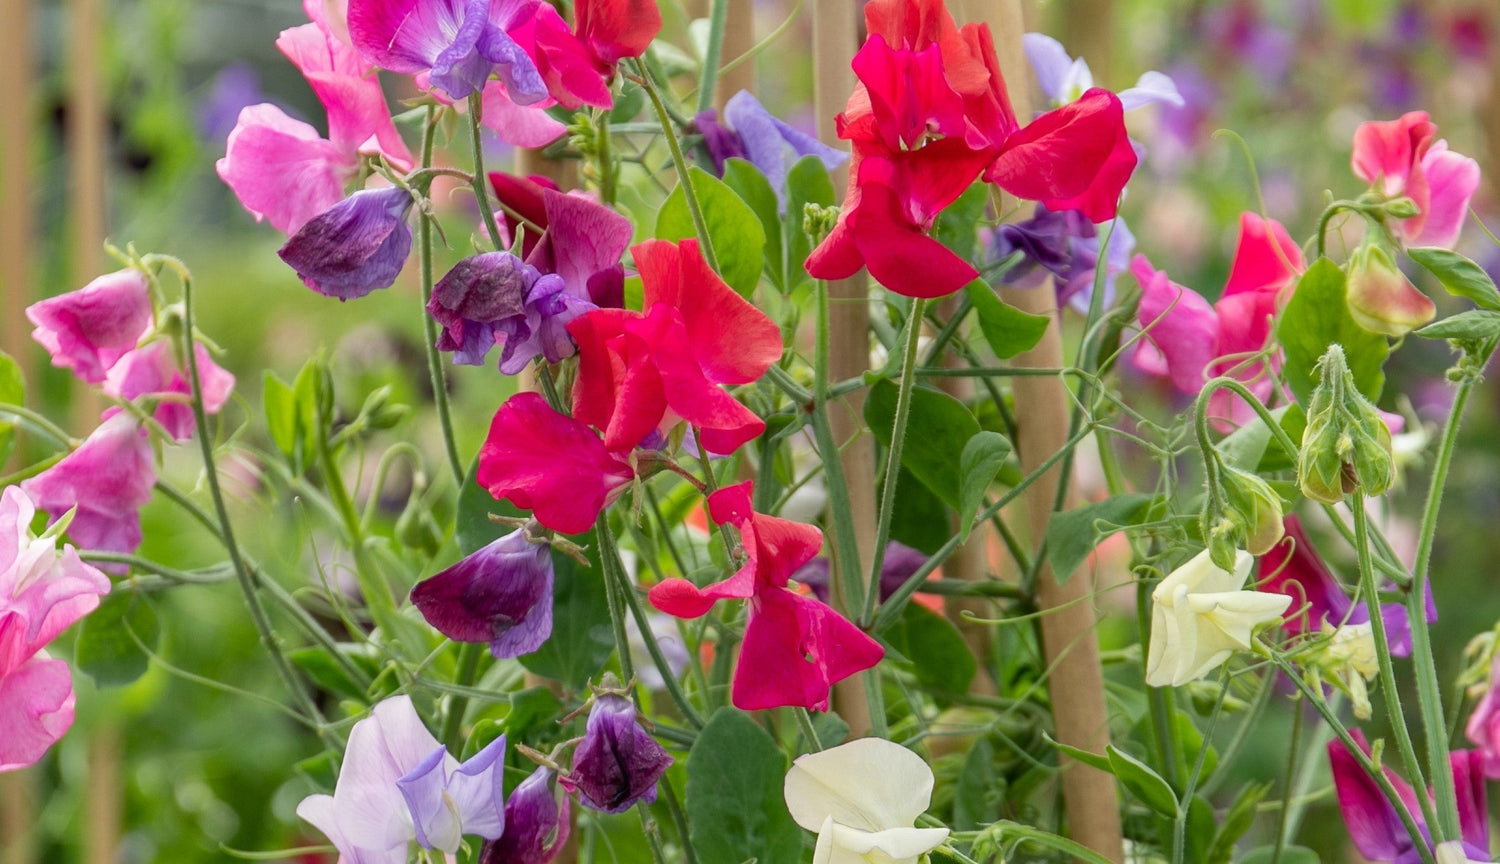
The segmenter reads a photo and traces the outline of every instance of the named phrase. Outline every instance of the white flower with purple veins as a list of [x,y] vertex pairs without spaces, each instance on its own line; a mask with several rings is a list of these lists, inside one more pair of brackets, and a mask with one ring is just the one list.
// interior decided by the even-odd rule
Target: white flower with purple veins
[[[1083,58],[1071,59],[1061,43],[1051,37],[1038,33],[1026,33],[1023,38],[1025,51],[1042,91],[1055,106],[1065,105],[1077,100],[1084,92],[1095,86],[1089,66]],[[1140,76],[1135,86],[1118,92],[1124,111],[1128,112],[1152,103],[1168,104],[1180,108],[1185,104],[1171,77],[1157,71],[1147,71]]]
[[351,733],[334,795],[310,795],[298,805],[297,814],[324,832],[341,854],[341,864],[405,864],[412,839],[427,848],[455,854],[465,833],[491,840],[501,837],[505,824],[502,779],[505,739],[503,735],[463,763],[456,761],[423,725],[408,696],[401,695],[375,705],[371,715],[356,723]]

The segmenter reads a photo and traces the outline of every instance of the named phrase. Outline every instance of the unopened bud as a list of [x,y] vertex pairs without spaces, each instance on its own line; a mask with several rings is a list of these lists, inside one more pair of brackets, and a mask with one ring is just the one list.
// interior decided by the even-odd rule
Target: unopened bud
[[827,207],[813,203],[808,203],[804,205],[803,222],[803,229],[814,245],[821,243],[826,236],[831,233],[836,225],[841,212],[840,208],[836,206]]
[[1432,300],[1416,288],[1396,266],[1390,252],[1379,243],[1367,242],[1356,250],[1349,263],[1346,300],[1351,315],[1363,329],[1397,338],[1435,318],[1436,308]]
[[1227,508],[1226,517],[1237,526],[1242,538],[1242,547],[1251,554],[1257,556],[1267,553],[1282,537],[1284,532],[1282,502],[1280,497],[1265,480],[1256,475],[1224,465],[1220,479]]
[[1415,201],[1409,197],[1403,196],[1386,202],[1382,208],[1387,215],[1399,219],[1406,219],[1418,215],[1421,211]]
[[1372,404],[1357,390],[1340,345],[1333,343],[1318,364],[1321,380],[1309,403],[1307,414],[1308,418],[1298,462],[1298,483],[1306,497],[1325,503],[1340,503],[1346,494],[1361,488],[1365,495],[1377,496],[1384,493],[1395,480],[1390,431]]

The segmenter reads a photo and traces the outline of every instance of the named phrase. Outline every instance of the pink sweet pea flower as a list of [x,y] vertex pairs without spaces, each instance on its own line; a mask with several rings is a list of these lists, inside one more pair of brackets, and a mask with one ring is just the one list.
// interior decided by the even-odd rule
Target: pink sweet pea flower
[[316,22],[281,31],[276,43],[278,49],[300,70],[328,113],[329,140],[343,152],[382,153],[400,170],[410,169],[413,159],[405,143],[396,130],[373,66],[365,62],[354,49]]
[[1480,169],[1474,160],[1448,150],[1445,141],[1435,140],[1436,128],[1425,111],[1413,111],[1393,121],[1373,121],[1360,124],[1355,133],[1351,161],[1352,171],[1385,198],[1409,197],[1420,211],[1415,216],[1396,221],[1390,226],[1394,234],[1407,245],[1451,248],[1456,241],[1467,212],[1469,201],[1480,183]]
[[277,229],[291,235],[313,218],[344,199],[343,185],[355,177],[359,166],[356,152],[344,150],[324,138],[309,124],[290,118],[278,107],[265,103],[242,108],[236,125],[229,135],[225,156],[216,162],[217,175],[234,191],[241,204],[259,221],[266,219]]
[[884,651],[878,643],[830,607],[787,589],[789,576],[817,554],[823,537],[816,527],[753,512],[750,481],[719,490],[708,497],[710,514],[714,521],[738,528],[746,555],[746,564],[729,578],[701,589],[681,577],[665,580],[652,588],[648,598],[657,609],[680,618],[694,618],[705,614],[718,599],[750,599],[750,613],[732,688],[732,702],[744,711],[794,705],[826,711],[832,684],[879,663]]
[[54,522],[71,509],[78,508],[68,528],[68,535],[83,549],[132,553],[142,540],[139,510],[150,498],[156,477],[151,446],[143,430],[127,412],[107,419],[73,452],[41,474],[23,481],[21,486]]
[[1489,688],[1474,708],[1465,728],[1465,737],[1478,748],[1477,752],[1481,755],[1484,776],[1491,779],[1500,778],[1500,655],[1492,661]]
[[[111,368],[103,386],[104,394],[123,400],[132,400],[143,397],[163,399],[157,406],[153,416],[176,440],[182,441],[191,437],[195,424],[190,402],[191,389],[187,370],[179,367],[173,346],[166,341],[158,340],[130,352]],[[227,400],[235,384],[234,376],[215,363],[202,343],[195,343],[195,353],[201,381],[205,414],[216,414]]]
[[12,486],[0,493],[0,728],[7,730],[0,738],[0,772],[22,768],[34,763],[72,726],[74,702],[70,671],[64,661],[49,658],[42,647],[99,605],[99,597],[110,592],[110,582],[102,572],[80,560],[75,548],[65,545],[58,551],[55,537],[35,537],[30,530],[35,505],[21,488]]
[[578,534],[589,530],[606,504],[618,497],[635,476],[628,462],[620,453],[611,451],[587,426],[550,408],[542,395],[528,392],[513,396],[497,411],[478,457],[477,482],[497,499],[506,499],[518,507],[530,510],[542,525],[565,534]]
[[153,309],[145,276],[134,269],[125,269],[98,277],[80,289],[35,303],[26,309],[26,315],[36,327],[31,336],[51,354],[54,367],[72,369],[79,378],[88,383],[97,383],[104,380],[108,371],[120,358],[133,349],[152,323]]

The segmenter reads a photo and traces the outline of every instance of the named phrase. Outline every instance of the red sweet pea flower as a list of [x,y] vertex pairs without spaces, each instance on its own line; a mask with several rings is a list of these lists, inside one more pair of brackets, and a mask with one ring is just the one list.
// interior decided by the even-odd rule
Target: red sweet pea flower
[[734,525],[739,531],[746,556],[746,564],[728,579],[700,588],[681,578],[668,579],[651,588],[649,599],[657,609],[683,619],[703,616],[719,599],[750,599],[750,614],[732,689],[732,702],[744,711],[794,705],[826,711],[831,684],[879,663],[884,649],[852,623],[821,602],[786,589],[790,575],[816,555],[822,544],[821,531],[812,526],[753,512],[750,481],[716,491],[709,498],[710,515],[717,523]]
[[604,444],[613,451],[631,448],[656,429],[669,427],[681,419],[700,429],[700,444],[711,453],[728,453],[761,433],[765,423],[720,387],[755,382],[782,354],[780,331],[771,320],[727,286],[703,261],[696,240],[684,240],[679,244],[650,240],[631,249],[644,285],[644,313],[614,309],[595,310],[569,322],[568,331],[579,344],[580,366],[573,393],[574,416],[604,431]]
[[643,54],[662,27],[661,15],[655,0],[580,0],[575,5],[576,32],[594,57],[611,68],[621,60]]

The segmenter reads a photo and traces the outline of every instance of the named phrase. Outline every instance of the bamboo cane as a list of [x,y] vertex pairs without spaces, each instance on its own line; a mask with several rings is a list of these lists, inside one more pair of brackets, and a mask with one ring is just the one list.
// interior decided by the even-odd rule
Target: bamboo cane
[[34,825],[36,820],[34,787],[36,773],[33,769],[0,775],[0,864],[37,864]]
[[[755,45],[755,24],[753,0],[729,0],[721,53],[721,63],[726,63],[740,56]],[[755,91],[755,65],[753,60],[726,71],[721,71],[716,80],[714,103],[721,112],[728,99],[741,90]]]
[[[814,103],[822,141],[840,147],[832,119],[842,110],[855,84],[850,61],[858,46],[858,6],[841,0],[813,0],[812,27],[815,81]],[[873,437],[863,432],[863,392],[857,391],[830,405],[830,427],[841,449],[840,458],[847,484],[860,561],[836,563],[838,567],[852,566],[859,575],[873,558],[876,518],[875,499],[875,454]],[[845,380],[867,371],[869,360],[869,325],[867,276],[862,272],[853,277],[829,283],[830,312],[829,371],[831,380]],[[868,735],[872,725],[863,678],[857,675],[837,684],[833,692],[837,710],[850,727],[851,738]],[[839,588],[844,581],[835,574],[835,603],[845,615],[850,612]],[[841,196],[847,184],[847,167],[836,174],[834,183]]]
[[[1045,658],[1050,674],[1048,682],[1057,741],[1100,754],[1109,743],[1108,715],[1096,629],[1097,618],[1088,577],[1081,573],[1061,585],[1043,562],[1037,584]],[[1115,861],[1123,861],[1123,845],[1115,780],[1111,775],[1063,756],[1061,776],[1069,831],[1074,840]],[[1014,378],[1013,389],[1020,440],[1016,441],[1023,473],[1030,473],[1067,442],[1069,397],[1060,378],[1048,376]],[[1020,0],[986,0],[975,16],[991,25],[1001,68],[1009,84],[1009,99],[1019,119],[1025,123],[1031,116],[1030,79],[1021,38],[1025,30]],[[1052,321],[1037,347],[1015,359],[1015,365],[1054,368],[1064,365],[1055,294],[1049,285],[1029,290],[1002,289],[1003,300],[1027,312],[1048,315]],[[1033,543],[1044,537],[1059,479],[1056,468],[1041,481],[1032,485],[1024,497]]]
[[3,299],[3,313],[0,317],[0,349],[16,360],[26,381],[32,380],[34,352],[28,337],[24,310],[34,297],[31,281],[31,240],[34,227],[30,183],[31,155],[29,141],[36,130],[32,80],[30,0],[6,0],[0,7],[0,79],[10,83],[0,90],[0,115],[9,119],[0,126],[0,295]]
[[[102,248],[106,235],[105,153],[106,149],[105,111],[100,64],[102,49],[103,11],[100,0],[70,0],[70,29],[72,34],[69,63],[71,70],[67,116],[68,185],[71,262],[69,286],[80,287],[101,273],[104,255]],[[88,388],[75,388],[72,395],[71,410],[74,425],[82,432],[90,431],[97,425],[101,406],[99,395]]]

